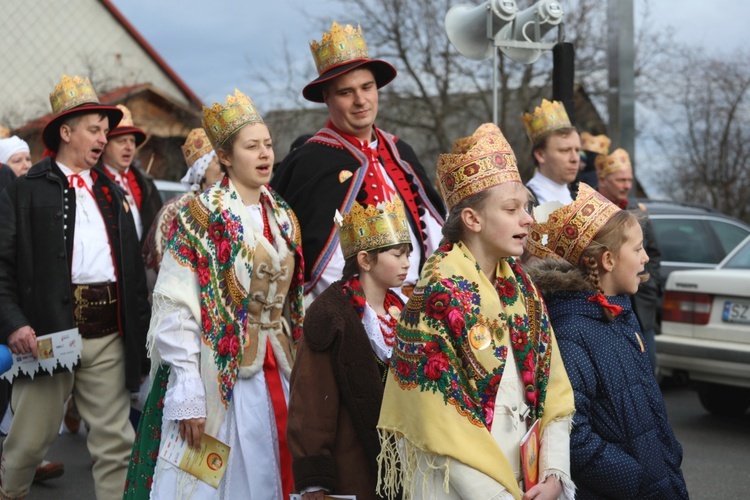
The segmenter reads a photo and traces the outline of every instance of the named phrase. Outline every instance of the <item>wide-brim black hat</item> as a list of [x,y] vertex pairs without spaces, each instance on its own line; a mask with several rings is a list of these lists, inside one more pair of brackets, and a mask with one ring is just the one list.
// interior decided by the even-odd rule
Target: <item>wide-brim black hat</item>
[[124,135],[131,134],[135,136],[135,144],[137,148],[146,140],[147,134],[141,129],[137,127],[131,126],[123,126],[121,127],[117,127],[109,132],[107,136],[108,139]]
[[102,113],[108,116],[110,130],[116,128],[123,116],[123,112],[115,106],[111,106],[91,103],[85,103],[65,111],[57,115],[44,127],[42,134],[43,142],[48,149],[54,152],[58,151],[60,143],[60,137],[59,133],[60,127],[65,120],[74,116],[96,113]]
[[388,84],[396,77],[397,73],[396,69],[390,64],[382,60],[361,58],[362,59],[354,59],[328,69],[317,78],[304,87],[302,93],[305,98],[310,101],[320,103],[324,102],[322,91],[325,83],[352,70],[364,67],[371,70],[374,76],[376,83],[378,89]]

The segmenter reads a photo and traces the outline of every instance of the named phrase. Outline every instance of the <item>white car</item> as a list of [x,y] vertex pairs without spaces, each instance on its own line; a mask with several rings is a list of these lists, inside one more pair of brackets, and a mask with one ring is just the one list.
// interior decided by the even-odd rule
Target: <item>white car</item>
[[723,415],[738,415],[750,408],[750,237],[747,237],[713,269],[673,271],[667,280],[662,315],[662,334],[656,337],[658,367],[664,375],[688,376],[696,384],[702,406],[712,413]]
[[173,198],[182,194],[187,191],[186,187],[182,183],[178,182],[161,180],[162,179],[155,179],[154,182],[159,192],[163,202],[165,202]]

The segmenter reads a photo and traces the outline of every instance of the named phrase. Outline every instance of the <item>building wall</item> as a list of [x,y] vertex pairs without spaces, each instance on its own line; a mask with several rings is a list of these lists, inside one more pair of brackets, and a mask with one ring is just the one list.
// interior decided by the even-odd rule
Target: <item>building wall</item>
[[2,71],[2,82],[0,94],[0,123],[16,127],[28,120],[50,112],[49,95],[63,74],[89,76],[99,94],[120,86],[149,82],[180,102],[187,104],[187,99],[178,86],[172,81],[99,0],[4,0],[2,4],[3,30],[3,48],[0,52],[0,67]]

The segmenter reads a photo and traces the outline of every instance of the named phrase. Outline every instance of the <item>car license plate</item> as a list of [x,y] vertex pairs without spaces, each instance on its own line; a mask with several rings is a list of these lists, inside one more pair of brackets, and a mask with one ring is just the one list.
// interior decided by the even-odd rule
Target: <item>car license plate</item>
[[750,303],[740,302],[726,301],[723,308],[722,320],[726,322],[750,324]]

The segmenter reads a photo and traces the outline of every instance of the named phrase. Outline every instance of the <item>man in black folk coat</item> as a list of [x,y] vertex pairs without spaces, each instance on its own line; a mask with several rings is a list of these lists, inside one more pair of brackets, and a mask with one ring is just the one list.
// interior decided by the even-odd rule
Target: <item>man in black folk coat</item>
[[333,221],[336,210],[348,212],[355,201],[374,205],[398,195],[402,200],[409,223],[413,249],[410,268],[401,290],[408,295],[416,282],[423,263],[439,245],[445,210],[441,199],[412,148],[407,143],[375,126],[378,109],[378,90],[396,78],[396,69],[385,61],[370,58],[361,30],[332,23],[331,33],[326,33],[320,43],[312,42],[311,49],[320,76],[302,89],[303,97],[313,102],[326,104],[329,114],[329,122],[303,145],[291,152],[284,160],[270,184],[292,207],[301,225],[306,276],[305,292],[308,303],[334,282],[341,278],[344,262]]
[[107,138],[108,142],[102,154],[101,160],[95,169],[106,175],[122,188],[130,205],[141,245],[145,242],[146,236],[156,216],[163,204],[162,200],[152,177],[142,171],[134,165],[137,148],[143,144],[147,136],[143,130],[134,126],[130,111],[125,105],[116,105],[123,113],[123,118],[120,123],[109,132]]
[[81,361],[73,373],[62,369],[53,375],[38,374],[33,378],[15,378],[12,397],[14,419],[4,444],[0,477],[0,498],[23,498],[28,493],[36,468],[58,434],[62,418],[61,407],[72,391],[82,417],[89,424],[88,446],[94,462],[93,471],[97,498],[118,498],[122,496],[134,432],[129,420],[130,392],[138,390],[143,375],[149,372],[145,341],[150,313],[140,247],[130,208],[121,191],[108,177],[92,171],[107,143],[106,133],[118,123],[123,113],[115,107],[101,105],[88,79],[64,77],[49,97],[56,116],[43,130],[44,143],[52,154],[33,166],[25,177],[12,182],[0,196],[0,318],[0,343],[7,344],[13,353],[37,353],[37,337],[77,327],[82,339]]

